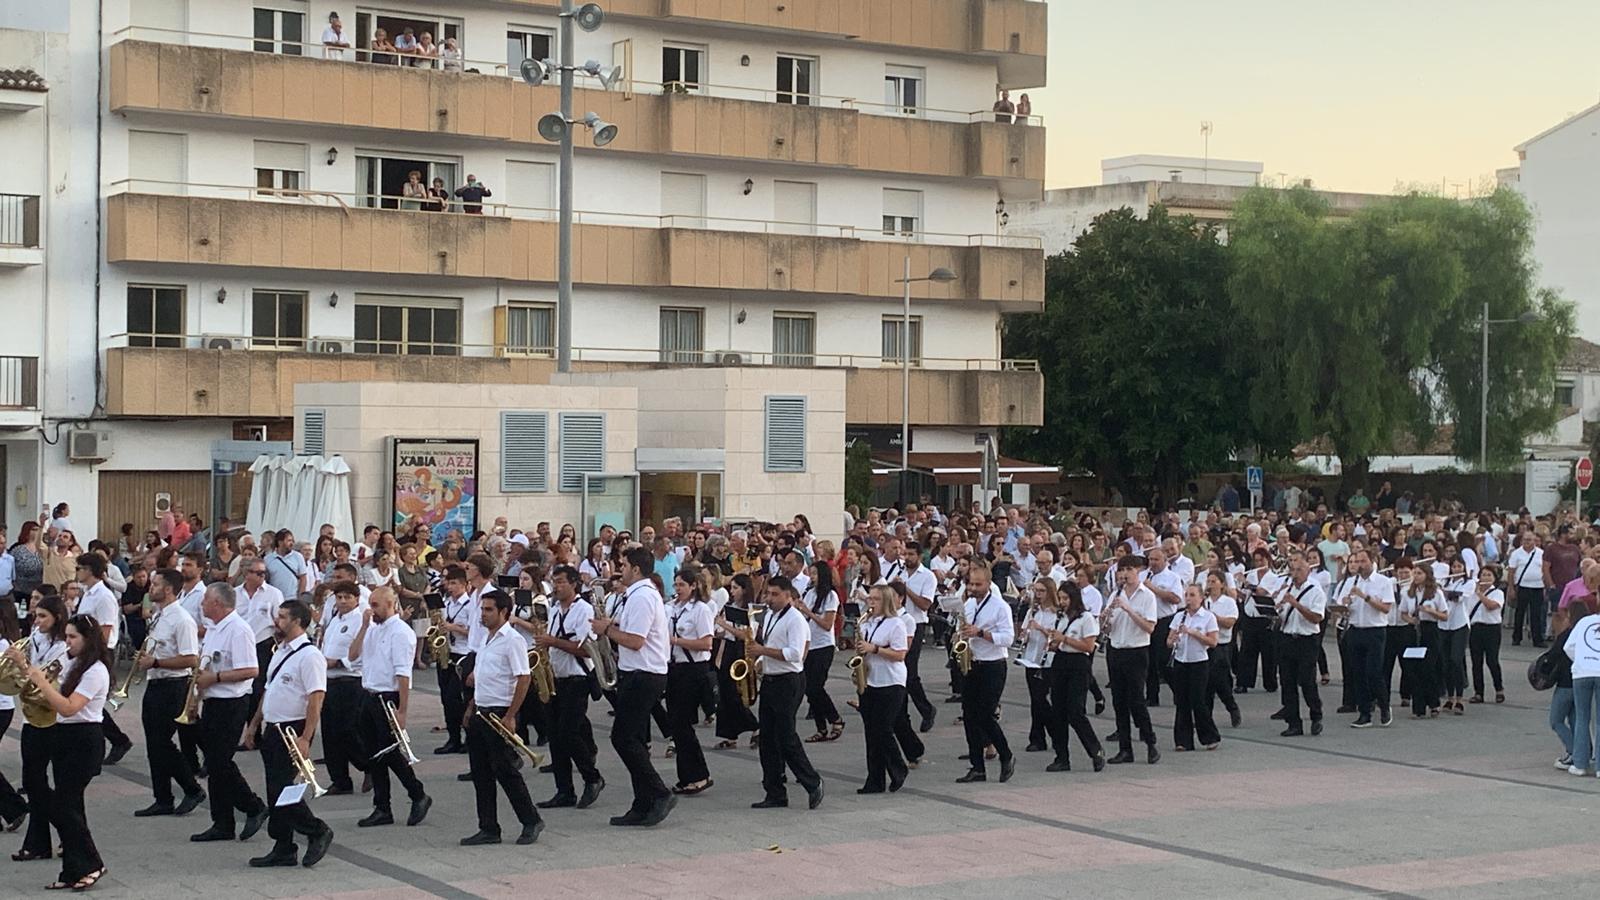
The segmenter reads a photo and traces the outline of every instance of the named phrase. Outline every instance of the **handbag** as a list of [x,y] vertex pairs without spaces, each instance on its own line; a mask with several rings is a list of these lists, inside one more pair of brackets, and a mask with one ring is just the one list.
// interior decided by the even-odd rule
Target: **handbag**
[[1556,683],[1561,663],[1556,654],[1564,654],[1564,650],[1559,643],[1547,649],[1530,663],[1527,670],[1527,679],[1531,687],[1536,691],[1544,691],[1552,689]]

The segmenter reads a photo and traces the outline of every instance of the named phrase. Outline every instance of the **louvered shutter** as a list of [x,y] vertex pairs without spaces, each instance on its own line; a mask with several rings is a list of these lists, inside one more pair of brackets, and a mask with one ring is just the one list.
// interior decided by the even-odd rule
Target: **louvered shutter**
[[766,396],[765,401],[765,432],[764,467],[766,472],[804,472],[806,468],[805,446],[806,442],[806,398],[802,396]]
[[299,455],[324,455],[326,443],[326,409],[306,409],[303,414],[299,436]]
[[559,449],[559,491],[564,492],[582,492],[584,473],[599,473],[605,470],[605,418],[603,413],[572,413],[562,412],[558,419]]
[[500,487],[502,493],[548,492],[548,414],[543,412],[503,411],[500,418],[501,454],[501,470]]

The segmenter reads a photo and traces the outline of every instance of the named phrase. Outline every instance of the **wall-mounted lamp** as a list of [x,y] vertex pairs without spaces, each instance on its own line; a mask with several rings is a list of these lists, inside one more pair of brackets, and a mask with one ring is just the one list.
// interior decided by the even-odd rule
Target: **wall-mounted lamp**
[[219,305],[225,303],[227,297],[227,293],[225,287],[219,287],[216,293],[216,300]]
[[335,164],[337,159],[338,151],[336,147],[331,147],[327,150],[326,157],[327,165],[331,166]]
[[743,183],[743,194],[748,195],[752,193],[754,185],[753,180],[747,178]]
[[744,324],[747,318],[747,313],[745,309],[740,309],[736,316],[736,322],[740,324]]
[[744,67],[750,66],[751,62],[751,57],[747,54],[740,56],[740,65]]
[[329,294],[328,303],[331,308],[336,308],[340,297],[336,291]]
[[1004,202],[1003,198],[998,200],[995,209],[995,214],[1000,215],[1004,213],[1006,209],[1005,200]]

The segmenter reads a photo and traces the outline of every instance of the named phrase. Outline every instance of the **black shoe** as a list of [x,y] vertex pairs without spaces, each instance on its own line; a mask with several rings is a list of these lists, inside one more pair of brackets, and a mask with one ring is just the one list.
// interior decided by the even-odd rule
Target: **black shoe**
[[1015,756],[1001,761],[1001,770],[999,780],[1002,784],[1008,782],[1014,774],[1015,768]]
[[1058,758],[1046,767],[1045,771],[1051,773],[1066,772],[1071,770],[1070,761]]
[[1124,764],[1134,762],[1134,758],[1131,752],[1124,750],[1111,757],[1107,761],[1108,764]]
[[545,824],[541,819],[531,824],[524,826],[519,836],[516,840],[516,844],[521,845],[530,845],[536,843],[540,833],[545,829]]
[[1237,694],[1244,694],[1249,693],[1251,689],[1249,687],[1240,685],[1236,685],[1234,691]]
[[983,782],[987,781],[986,772],[975,769],[969,769],[964,775],[955,779],[956,783],[965,783]]
[[269,814],[269,809],[263,806],[258,812],[248,815],[238,837],[241,842],[249,840],[266,824]]
[[1147,708],[1159,708],[1160,706],[1159,698],[1155,699],[1147,699]]
[[628,812],[621,816],[610,817],[609,824],[613,826],[634,826],[641,825],[645,819],[645,812],[630,809]]
[[208,768],[204,766],[195,767],[195,776],[198,781],[205,781],[208,777]]
[[1304,729],[1299,725],[1291,725],[1280,732],[1280,737],[1295,737],[1304,735]]
[[958,756],[958,760],[963,761],[967,761],[971,758],[970,754],[965,753]]
[[1104,741],[1108,744],[1120,745],[1121,741],[1121,733],[1118,731],[1114,731],[1104,736]]
[[1280,707],[1280,708],[1271,715],[1268,719],[1275,720],[1284,720],[1286,715],[1286,711]]
[[1380,716],[1379,723],[1380,727],[1389,727],[1393,722],[1393,716],[1390,708],[1386,707],[1380,709]]
[[891,777],[888,788],[889,792],[892,793],[898,792],[904,784],[905,780],[904,776],[899,777]]
[[1106,702],[1102,699],[1097,699],[1095,702],[1094,714],[1097,716],[1103,714],[1106,707]]
[[1230,721],[1230,726],[1236,728],[1240,726],[1242,722],[1242,716],[1241,712],[1237,707],[1229,711]]
[[336,785],[329,788],[326,795],[329,796],[341,796],[354,794],[354,787],[352,783],[346,783],[344,784]]
[[1048,749],[1048,748],[1045,744],[1036,742],[1030,742],[1025,748],[1025,752],[1042,752]]
[[186,794],[182,800],[177,804],[174,814],[177,816],[185,816],[191,812],[207,799],[207,793],[203,790],[198,790],[191,794]]
[[1373,721],[1370,714],[1359,716],[1356,721],[1351,723],[1349,727],[1362,729],[1372,727]]
[[882,786],[864,786],[857,789],[855,793],[862,795],[878,794],[886,792],[886,788]]
[[1103,771],[1107,763],[1106,757],[1104,756],[1103,751],[1093,757],[1093,769],[1096,773]]
[[539,802],[535,804],[537,808],[546,809],[577,807],[577,797],[572,794],[564,794],[558,793],[548,800]]
[[1279,686],[1275,684],[1263,686],[1263,692],[1270,694],[1275,694],[1279,693]]
[[1531,645],[1535,648],[1547,648],[1547,642],[1543,641],[1534,641]]
[[233,841],[235,836],[231,830],[224,830],[214,825],[205,831],[190,836],[190,842],[200,842]]
[[922,717],[919,728],[920,732],[925,733],[929,732],[933,728],[936,716],[935,712],[931,711]]
[[332,842],[334,833],[331,828],[324,827],[320,833],[309,839],[308,845],[302,860],[301,865],[306,868],[311,868],[324,857]]
[[814,790],[808,791],[808,810],[816,810],[821,804],[824,798],[824,789],[823,785],[820,781]]
[[1348,714],[1357,712],[1357,707],[1352,705],[1342,705],[1336,709],[1336,714]]
[[786,808],[788,805],[786,798],[779,798],[767,797],[762,800],[752,804],[750,808],[755,809]]
[[537,771],[541,774],[552,774],[555,770],[554,763],[541,766]]
[[299,864],[296,848],[292,844],[286,849],[282,850],[275,848],[268,855],[252,858],[248,862],[249,866],[258,868],[271,867],[293,867]]
[[103,765],[110,766],[118,764],[127,754],[132,749],[133,745],[131,741],[124,741],[123,743],[112,746],[103,761]]
[[422,822],[431,808],[432,802],[431,797],[425,795],[412,801],[410,811],[406,822],[406,826],[414,826]]
[[1154,743],[1147,745],[1147,764],[1157,764],[1161,757],[1158,749]]
[[154,803],[149,806],[135,811],[133,815],[139,818],[159,816],[168,816],[175,815],[176,811],[174,806],[170,804],[160,803]]
[[459,846],[465,846],[493,845],[502,843],[502,837],[498,834],[493,834],[482,830],[468,837],[460,839]]
[[455,779],[459,782],[470,782],[472,779],[472,774],[469,770],[468,772],[458,774]]
[[586,783],[582,795],[575,806],[579,809],[586,809],[592,806],[607,784],[602,777],[593,782]]
[[464,747],[460,742],[454,739],[449,739],[447,742],[433,751],[434,755],[443,755],[457,753],[462,751]]
[[393,824],[394,820],[391,812],[383,810],[375,810],[367,816],[361,819],[356,823],[361,828],[390,825]]
[[1314,736],[1319,735],[1323,733],[1323,722],[1320,720],[1314,720],[1311,724],[1311,734]]
[[645,813],[640,825],[646,827],[651,827],[659,824],[666,819],[677,803],[677,797],[669,793],[656,801]]
[[962,698],[960,694],[952,694],[946,698],[946,703],[955,704],[960,703]]

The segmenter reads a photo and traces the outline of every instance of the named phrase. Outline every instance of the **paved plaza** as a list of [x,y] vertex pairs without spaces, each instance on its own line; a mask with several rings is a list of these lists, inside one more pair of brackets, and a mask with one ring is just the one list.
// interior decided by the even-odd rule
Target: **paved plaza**
[[[964,746],[955,706],[934,693],[940,711],[926,760],[897,795],[857,796],[864,770],[859,718],[838,743],[806,746],[827,784],[822,808],[805,812],[803,791],[792,787],[796,808],[755,812],[760,773],[754,750],[708,752],[715,788],[682,801],[663,827],[616,829],[605,824],[629,802],[627,776],[606,742],[610,716],[593,712],[608,787],[594,810],[546,812],[547,829],[534,847],[459,848],[456,841],[475,830],[470,784],[456,782],[466,756],[432,756],[440,714],[430,672],[423,675],[410,729],[435,806],[422,826],[356,829],[369,798],[324,798],[314,806],[338,832],[329,857],[314,869],[251,870],[245,861],[269,847],[265,832],[246,844],[190,844],[187,837],[207,826],[204,807],[183,820],[131,818],[149,799],[142,745],[95,781],[89,793],[91,820],[110,873],[92,893],[103,897],[178,898],[308,897],[385,900],[551,897],[972,896],[1227,897],[1557,897],[1591,895],[1600,862],[1590,836],[1600,802],[1600,780],[1554,771],[1557,743],[1546,726],[1546,694],[1530,691],[1522,674],[1534,650],[1505,645],[1508,703],[1469,707],[1466,716],[1416,721],[1405,711],[1390,729],[1353,730],[1337,715],[1338,681],[1322,690],[1330,712],[1323,736],[1285,739],[1268,717],[1278,701],[1258,691],[1241,697],[1246,719],[1214,753],[1170,753],[1172,707],[1153,710],[1165,755],[1159,765],[1115,766],[1096,776],[1076,745],[1072,773],[1045,774],[1049,753],[1024,754],[1028,701],[1018,669],[1009,678],[1002,722],[1019,753],[1018,775],[1008,784],[956,785]],[[34,895],[56,875],[56,864],[7,861],[0,896]],[[16,781],[19,766],[15,728],[0,753],[0,765]],[[536,801],[553,793],[549,775],[529,776]],[[840,663],[831,690],[841,704],[851,688]],[[137,729],[137,694],[119,718],[131,732]],[[675,779],[658,741],[655,760],[669,784]],[[260,765],[252,756],[245,771],[259,791]],[[516,823],[502,799],[501,824],[514,836]],[[1112,729],[1110,709],[1094,723],[1102,735]]]

